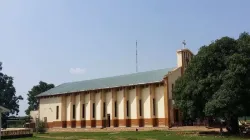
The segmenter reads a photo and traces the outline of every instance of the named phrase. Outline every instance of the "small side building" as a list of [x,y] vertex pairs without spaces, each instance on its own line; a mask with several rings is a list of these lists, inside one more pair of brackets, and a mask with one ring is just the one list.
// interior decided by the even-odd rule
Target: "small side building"
[[34,123],[36,122],[36,118],[39,118],[39,111],[37,110],[33,110],[35,111],[30,111],[30,115],[28,115],[32,118],[31,122]]
[[169,68],[123,75],[97,79],[66,83],[60,85],[37,96],[39,100],[39,119],[44,121],[47,125],[48,128],[77,128],[104,127],[170,127],[173,125],[182,121],[180,112],[174,105],[172,90],[177,79],[184,73],[185,69],[193,54],[189,49],[184,49],[177,51],[177,66],[173,68]]

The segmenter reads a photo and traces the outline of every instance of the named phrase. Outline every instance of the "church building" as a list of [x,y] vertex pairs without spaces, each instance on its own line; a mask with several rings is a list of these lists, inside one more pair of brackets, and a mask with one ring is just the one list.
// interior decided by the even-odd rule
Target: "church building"
[[62,84],[45,92],[38,95],[39,103],[39,119],[45,122],[48,128],[93,128],[116,127],[170,127],[174,125],[182,123],[181,114],[174,105],[172,90],[177,79],[182,76],[189,61],[194,54],[188,49],[185,48],[177,51],[177,66],[174,68],[168,68],[143,72],[139,72],[135,73],[117,76],[67,83]]

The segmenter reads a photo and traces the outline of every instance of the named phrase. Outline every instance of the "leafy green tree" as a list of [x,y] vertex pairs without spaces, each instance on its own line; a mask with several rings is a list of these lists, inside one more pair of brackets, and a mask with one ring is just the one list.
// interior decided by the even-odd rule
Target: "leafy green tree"
[[4,74],[1,72],[2,68],[2,64],[0,61],[0,105],[5,107],[9,109],[11,114],[16,114],[16,116],[19,112],[19,104],[18,104],[20,100],[23,100],[22,96],[16,96],[16,91],[14,86],[13,85],[13,77],[7,76],[9,75]]
[[38,85],[32,86],[34,87],[30,90],[32,91],[29,91],[27,95],[28,95],[28,100],[27,98],[29,106],[27,110],[25,111],[28,116],[30,113],[30,111],[35,110],[37,110],[39,106],[38,99],[37,101],[36,95],[37,95],[50,89],[55,87],[54,84],[49,84],[45,82],[41,81],[40,81]]
[[1,72],[2,68],[2,64],[0,61],[0,106],[2,106],[7,108],[11,111],[8,113],[4,113],[2,117],[3,126],[5,126],[5,121],[7,116],[9,116],[9,114],[14,114],[18,115],[19,111],[19,101],[24,99],[21,97],[23,96],[16,96],[16,91],[14,86],[13,85],[13,77],[7,76],[9,75],[4,74]]
[[228,123],[228,131],[232,133],[239,133],[238,116],[249,115],[250,100],[250,34],[243,32],[237,40],[229,37],[223,37],[213,42],[207,46],[202,46],[199,51],[190,62],[183,76],[177,80],[173,92],[176,105],[183,113],[184,118],[192,119],[206,117],[217,117],[224,118]]

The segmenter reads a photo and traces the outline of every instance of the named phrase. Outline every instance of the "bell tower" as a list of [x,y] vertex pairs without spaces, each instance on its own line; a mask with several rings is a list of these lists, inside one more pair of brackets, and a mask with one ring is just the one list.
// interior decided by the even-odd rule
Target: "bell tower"
[[177,66],[182,68],[182,74],[183,74],[185,70],[187,67],[187,66],[194,54],[188,49],[186,48],[186,44],[185,40],[181,43],[183,44],[183,48],[182,49],[177,51]]

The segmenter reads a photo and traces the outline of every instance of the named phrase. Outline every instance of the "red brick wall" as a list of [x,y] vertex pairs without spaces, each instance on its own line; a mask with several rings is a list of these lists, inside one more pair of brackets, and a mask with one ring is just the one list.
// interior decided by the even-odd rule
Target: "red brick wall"
[[[152,118],[150,119],[125,119],[117,120],[119,119],[113,120],[111,120],[111,126],[117,127],[122,126],[130,127],[133,126],[137,126],[142,127],[147,126],[151,126],[155,127],[160,126],[165,126],[167,120],[169,119],[163,118]],[[106,125],[106,120],[83,120],[81,121],[59,121],[49,122],[45,125],[49,128],[57,127],[62,128],[66,128],[66,127],[70,128],[74,128],[79,127],[77,128],[92,127],[105,127]]]

